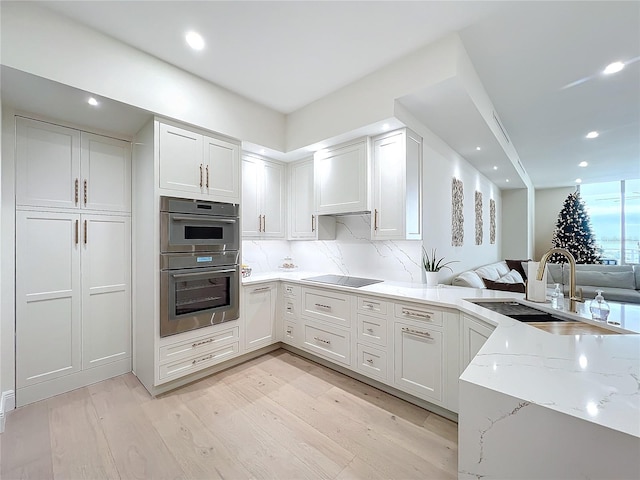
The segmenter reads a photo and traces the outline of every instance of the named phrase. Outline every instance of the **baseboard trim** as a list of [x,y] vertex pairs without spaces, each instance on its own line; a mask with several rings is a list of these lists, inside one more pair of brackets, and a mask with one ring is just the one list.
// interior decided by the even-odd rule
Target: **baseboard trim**
[[13,390],[9,390],[1,393],[3,394],[0,397],[0,434],[4,432],[5,428],[5,424],[6,416],[9,412],[15,409],[15,393]]

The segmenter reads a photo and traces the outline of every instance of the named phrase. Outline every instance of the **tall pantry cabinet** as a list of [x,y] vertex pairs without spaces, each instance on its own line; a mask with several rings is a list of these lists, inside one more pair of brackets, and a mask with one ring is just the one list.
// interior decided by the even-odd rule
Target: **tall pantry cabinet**
[[16,116],[16,399],[19,406],[117,375],[131,371],[131,192],[131,155],[129,142]]

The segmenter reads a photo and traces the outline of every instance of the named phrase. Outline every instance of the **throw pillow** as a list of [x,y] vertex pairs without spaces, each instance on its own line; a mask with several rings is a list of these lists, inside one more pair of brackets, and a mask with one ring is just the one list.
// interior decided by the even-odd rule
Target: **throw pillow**
[[511,270],[510,272],[496,280],[495,281],[499,283],[523,283],[524,285],[524,280],[520,273],[519,273],[515,270]]
[[487,279],[483,279],[485,284],[488,289],[495,290],[514,292],[521,293],[525,293],[525,287],[524,283],[508,283],[493,281]]
[[532,260],[505,260],[509,269],[518,271],[522,276],[522,278],[526,280],[527,276],[527,273],[523,265],[524,262],[525,266],[527,262]]

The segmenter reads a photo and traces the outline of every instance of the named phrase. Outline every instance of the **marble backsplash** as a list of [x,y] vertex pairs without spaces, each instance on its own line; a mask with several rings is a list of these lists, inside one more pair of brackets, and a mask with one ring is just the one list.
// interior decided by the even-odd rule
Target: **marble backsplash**
[[242,244],[242,263],[249,265],[255,273],[260,273],[278,270],[285,257],[290,256],[299,269],[315,272],[367,277],[400,282],[423,283],[423,275],[421,265],[421,240],[401,241],[371,241],[371,215],[355,215],[351,216],[336,217],[336,239],[327,241],[245,240]]

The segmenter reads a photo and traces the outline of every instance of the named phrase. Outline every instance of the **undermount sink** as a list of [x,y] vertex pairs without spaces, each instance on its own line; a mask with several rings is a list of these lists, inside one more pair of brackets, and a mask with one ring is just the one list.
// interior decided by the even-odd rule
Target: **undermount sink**
[[554,315],[544,311],[533,308],[515,301],[502,301],[480,300],[470,300],[470,302],[522,322],[576,322],[573,320]]

